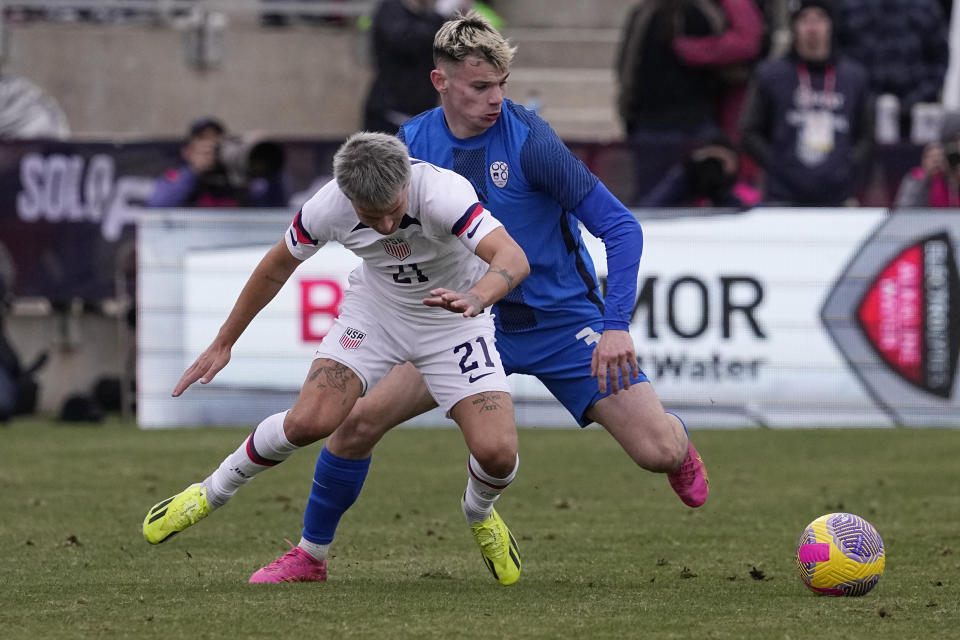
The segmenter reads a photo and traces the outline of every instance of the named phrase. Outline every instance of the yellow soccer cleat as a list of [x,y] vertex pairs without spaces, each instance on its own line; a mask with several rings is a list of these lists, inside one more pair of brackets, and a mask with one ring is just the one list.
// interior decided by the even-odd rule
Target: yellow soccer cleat
[[480,549],[486,565],[495,578],[503,585],[511,585],[519,580],[521,569],[521,562],[517,543],[504,522],[494,508],[487,519],[482,522],[471,525],[471,531]]
[[213,509],[207,500],[205,487],[199,483],[190,486],[183,491],[157,504],[149,510],[143,524],[143,535],[150,544],[159,544],[209,515]]

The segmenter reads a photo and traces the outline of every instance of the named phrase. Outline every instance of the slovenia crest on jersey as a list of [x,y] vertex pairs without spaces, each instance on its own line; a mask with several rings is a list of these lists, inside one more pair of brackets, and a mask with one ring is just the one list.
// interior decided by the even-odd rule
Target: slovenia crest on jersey
[[339,340],[340,345],[345,349],[355,349],[359,347],[366,334],[358,330],[351,328],[347,328]]
[[507,183],[509,175],[509,169],[507,163],[503,161],[495,161],[490,165],[489,170],[491,179],[498,188],[504,188]]
[[406,240],[394,238],[387,238],[379,240],[386,252],[387,253],[397,259],[402,261],[411,255],[411,249]]

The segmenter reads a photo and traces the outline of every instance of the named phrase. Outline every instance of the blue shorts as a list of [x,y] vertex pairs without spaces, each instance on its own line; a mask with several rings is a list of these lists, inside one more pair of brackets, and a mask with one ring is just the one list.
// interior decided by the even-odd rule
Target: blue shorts
[[[571,414],[582,428],[591,423],[583,415],[597,402],[611,393],[609,383],[607,393],[599,393],[597,378],[590,376],[593,351],[603,325],[601,319],[593,319],[572,325],[548,330],[514,333],[496,332],[496,346],[507,374],[516,373],[527,374],[537,377]],[[637,367],[639,374],[630,379],[632,384],[648,381],[647,376]]]

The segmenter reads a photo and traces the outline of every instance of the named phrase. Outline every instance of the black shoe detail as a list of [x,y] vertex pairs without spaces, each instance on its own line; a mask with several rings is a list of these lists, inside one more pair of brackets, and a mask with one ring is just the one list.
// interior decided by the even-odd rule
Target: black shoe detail
[[176,496],[173,496],[161,502],[154,506],[151,510],[152,513],[167,506],[174,500]]
[[484,556],[482,556],[490,571],[495,579],[500,580],[494,566],[493,562]]
[[160,511],[155,513],[147,522],[151,524],[164,516],[167,512],[166,507]]

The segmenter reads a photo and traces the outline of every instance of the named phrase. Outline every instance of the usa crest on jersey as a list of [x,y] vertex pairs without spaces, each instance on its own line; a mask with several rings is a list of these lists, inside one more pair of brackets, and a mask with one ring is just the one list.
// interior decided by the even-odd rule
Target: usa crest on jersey
[[366,334],[358,330],[351,328],[347,328],[339,340],[340,345],[345,349],[355,349],[359,347]]
[[411,249],[409,245],[405,240],[396,238],[387,238],[379,240],[385,251],[390,255],[399,260],[403,260],[411,255]]

